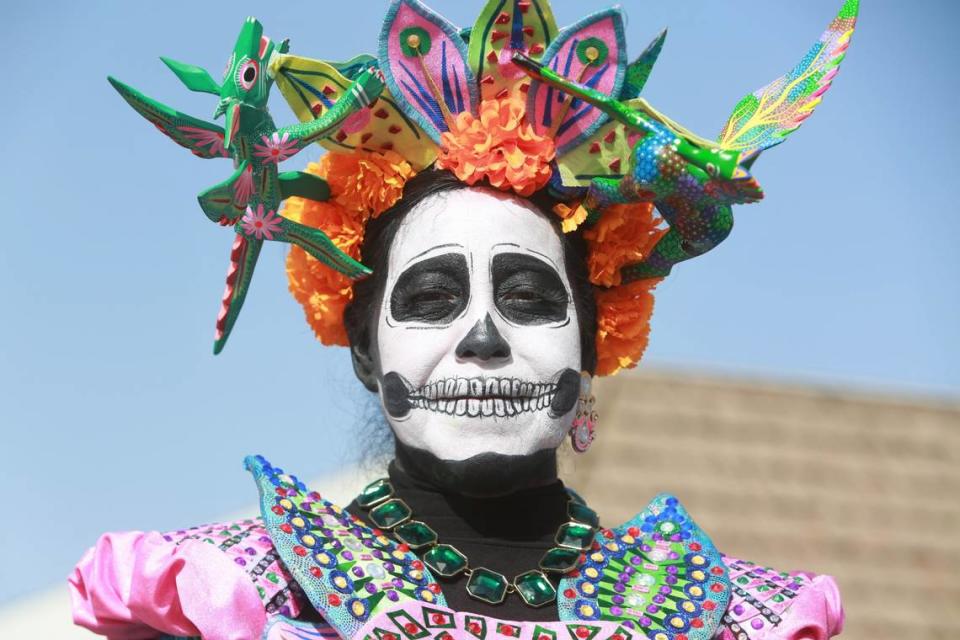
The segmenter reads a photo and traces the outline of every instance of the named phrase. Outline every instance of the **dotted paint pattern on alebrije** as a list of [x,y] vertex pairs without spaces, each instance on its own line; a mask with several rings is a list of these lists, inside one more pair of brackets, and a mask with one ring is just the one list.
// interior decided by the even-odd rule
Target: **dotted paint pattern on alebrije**
[[343,637],[353,637],[371,615],[409,600],[445,606],[445,601],[438,585],[422,562],[403,545],[399,545],[379,531],[370,528],[355,520],[350,514],[311,491],[295,477],[272,465],[261,456],[248,456],[245,465],[257,482],[261,500],[261,511],[265,525],[281,558],[312,604]]
[[565,576],[559,585],[558,606],[561,620],[588,620],[619,621],[627,628],[641,631],[649,640],[708,640],[714,637],[730,599],[731,585],[721,555],[674,496],[660,493],[642,512],[618,528],[600,530],[579,569]]
[[781,623],[788,609],[792,606],[800,592],[811,584],[809,578],[798,572],[780,572],[745,561],[724,556],[724,561],[728,568],[728,574],[732,586],[731,603],[722,620],[723,627],[729,630],[735,640],[749,640],[763,637]]

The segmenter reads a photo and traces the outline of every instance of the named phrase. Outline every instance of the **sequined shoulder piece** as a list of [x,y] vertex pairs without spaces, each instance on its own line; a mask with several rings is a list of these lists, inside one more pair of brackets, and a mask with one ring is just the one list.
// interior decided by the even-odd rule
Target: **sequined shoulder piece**
[[445,601],[436,581],[417,557],[377,530],[367,527],[341,508],[325,500],[316,491],[311,491],[295,477],[272,465],[260,455],[245,458],[245,465],[255,478],[259,490],[263,520],[280,557],[313,605],[342,637],[353,638],[370,616],[407,601],[444,605]]
[[642,637],[654,640],[710,640],[717,632],[730,598],[730,586],[725,565],[711,541],[673,496],[661,494],[633,519],[614,529],[601,529],[579,570],[567,575],[560,583],[559,606],[561,620],[619,621],[627,628],[641,631]]
[[798,637],[802,629],[803,637],[829,638],[841,632],[843,621],[843,612],[836,584],[830,576],[817,576],[804,572],[782,572],[723,555],[732,587],[731,601],[722,619],[722,631],[718,637],[722,640],[786,640]]

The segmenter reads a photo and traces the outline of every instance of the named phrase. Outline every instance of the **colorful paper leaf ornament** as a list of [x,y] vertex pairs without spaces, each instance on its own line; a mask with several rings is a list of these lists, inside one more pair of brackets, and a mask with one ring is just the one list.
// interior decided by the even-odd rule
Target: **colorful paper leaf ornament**
[[[543,55],[542,62],[557,73],[575,82],[608,95],[618,96],[621,91],[627,63],[622,11],[618,8],[612,8],[594,14],[562,30]],[[557,154],[561,156],[594,133],[608,118],[601,110],[576,98],[571,99],[563,92],[539,82],[532,82],[528,94],[528,115],[538,134],[554,136]]]
[[[356,149],[381,152],[392,150],[402,155],[416,171],[432,163],[436,155],[436,146],[400,108],[388,90],[384,90],[376,102],[348,117],[333,134],[318,141],[321,146],[331,151],[348,152]],[[301,121],[308,122],[320,117],[339,100],[350,87],[352,80],[347,74],[367,68],[361,65],[376,60],[369,56],[359,56],[346,63],[331,63],[293,55],[274,56],[271,69],[282,95]]]
[[457,27],[416,0],[394,0],[387,13],[380,39],[379,60],[389,90],[393,95],[404,98],[397,103],[412,120],[439,145],[441,133],[447,131],[454,116],[463,111],[475,112],[478,102],[475,76],[467,63],[467,45],[460,35]]
[[718,139],[721,148],[743,151],[746,157],[781,143],[809,117],[831,85],[848,48],[858,15],[859,0],[846,0],[835,19],[792,71],[742,99],[736,106]]
[[544,54],[546,48],[556,35],[557,27],[548,0],[488,0],[470,32],[469,47],[469,62],[478,80],[481,99],[492,99],[529,85],[530,79],[511,62],[513,53],[519,51],[539,61]]
[[620,96],[620,100],[627,100],[638,97],[646,83],[663,46],[667,33],[667,29],[663,29],[636,60],[628,65]]

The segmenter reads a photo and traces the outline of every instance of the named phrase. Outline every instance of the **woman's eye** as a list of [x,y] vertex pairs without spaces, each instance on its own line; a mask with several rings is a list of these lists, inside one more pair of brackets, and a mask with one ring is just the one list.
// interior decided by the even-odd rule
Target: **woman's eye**
[[452,292],[446,291],[425,291],[414,294],[411,301],[415,304],[426,304],[449,303],[455,302],[456,297]]

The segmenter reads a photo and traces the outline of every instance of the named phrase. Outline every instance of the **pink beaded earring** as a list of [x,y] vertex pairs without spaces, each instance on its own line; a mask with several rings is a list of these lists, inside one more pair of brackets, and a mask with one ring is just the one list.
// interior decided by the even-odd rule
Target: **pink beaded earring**
[[572,446],[577,453],[585,453],[590,446],[594,438],[598,421],[598,417],[595,407],[595,398],[592,392],[592,377],[587,371],[581,372],[580,391],[576,413],[569,432]]

